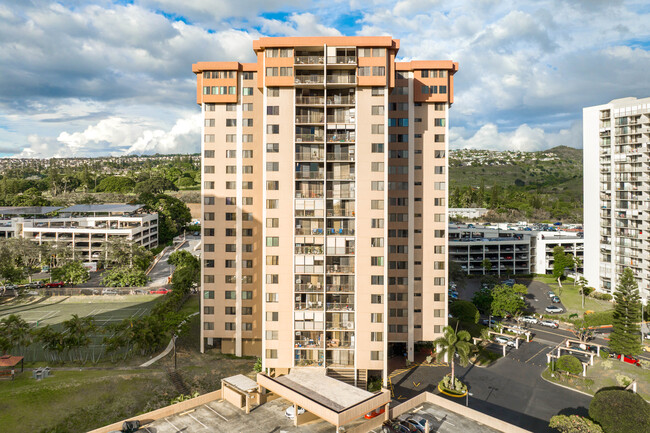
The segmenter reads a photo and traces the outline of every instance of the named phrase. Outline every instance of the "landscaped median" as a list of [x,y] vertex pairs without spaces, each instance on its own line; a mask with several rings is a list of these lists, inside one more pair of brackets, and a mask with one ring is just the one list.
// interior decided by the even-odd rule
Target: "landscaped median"
[[454,377],[454,389],[451,388],[451,374],[447,374],[438,384],[438,389],[441,393],[450,397],[461,398],[466,396],[468,392],[467,385],[463,384],[457,377]]

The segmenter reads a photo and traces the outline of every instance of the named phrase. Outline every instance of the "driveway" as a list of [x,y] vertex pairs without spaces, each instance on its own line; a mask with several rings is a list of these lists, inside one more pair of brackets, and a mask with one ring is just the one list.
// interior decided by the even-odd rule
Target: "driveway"
[[[510,349],[506,356],[487,368],[475,367],[471,365],[465,368],[456,365],[456,375],[469,385],[471,395],[468,399],[469,407],[494,417],[535,432],[553,432],[548,426],[551,417],[558,414],[578,414],[586,417],[591,397],[586,395],[550,384],[541,378],[541,372],[545,369],[546,357],[549,347],[540,343],[533,342],[523,345],[518,349]],[[394,389],[394,395],[399,401],[403,401],[425,390],[438,394],[437,383],[445,374],[449,373],[449,367],[439,367],[419,366],[391,379]],[[465,404],[465,399],[451,399],[461,404]]]

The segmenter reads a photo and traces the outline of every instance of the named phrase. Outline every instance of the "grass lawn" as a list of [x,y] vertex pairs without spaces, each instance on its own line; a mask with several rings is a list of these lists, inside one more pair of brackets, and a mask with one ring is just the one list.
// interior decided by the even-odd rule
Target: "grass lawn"
[[573,284],[573,281],[568,280],[562,283],[562,288],[560,289],[555,279],[551,276],[536,276],[533,280],[547,284],[560,298],[567,312],[566,316],[576,313],[581,317],[585,311],[589,310],[595,312],[603,312],[613,310],[613,303],[607,301],[599,300],[589,297],[585,297],[585,309],[582,308],[582,298],[579,292],[579,286]]
[[478,352],[471,357],[470,356],[470,361],[474,364],[481,366],[486,366],[490,365],[503,356],[501,353],[494,352],[485,348],[480,348]]
[[548,369],[543,372],[543,377],[550,381],[564,385],[593,395],[599,390],[605,387],[622,386],[617,381],[617,376],[625,375],[628,378],[637,380],[637,391],[645,400],[650,400],[650,370],[639,367],[613,359],[606,360],[599,358],[595,358],[593,367],[588,366],[586,377],[576,377],[558,376],[557,374],[553,377]]

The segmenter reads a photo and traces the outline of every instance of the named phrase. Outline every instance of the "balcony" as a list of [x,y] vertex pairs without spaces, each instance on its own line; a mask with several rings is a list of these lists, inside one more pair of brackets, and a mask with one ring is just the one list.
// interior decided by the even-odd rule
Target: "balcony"
[[345,312],[354,311],[354,303],[351,303],[329,302],[327,303],[326,304],[326,310],[329,311],[335,312],[336,311],[341,311]]
[[327,156],[328,161],[353,161],[355,160],[354,153],[349,153],[329,152],[328,151]]
[[324,64],[324,55],[298,55],[294,57],[294,65],[316,65],[320,64],[320,65]]
[[295,160],[298,161],[322,161],[324,157],[324,152],[317,151],[313,151],[311,152],[300,152],[295,154]]
[[353,210],[347,210],[339,209],[335,210],[331,209],[327,209],[327,217],[355,217],[355,211]]
[[352,321],[334,321],[330,322],[326,322],[326,328],[329,330],[353,330],[354,328],[354,322]]
[[300,85],[305,85],[324,84],[324,76],[322,75],[310,74],[312,75],[295,75],[295,84]]
[[330,123],[335,123],[354,124],[356,120],[356,119],[355,115],[351,114],[347,113],[349,114],[332,115],[328,115],[327,118],[327,122]]
[[324,96],[296,96],[296,105],[323,105],[325,101],[325,100]]
[[304,284],[300,283],[296,283],[295,286],[295,292],[299,293],[318,292],[322,292],[323,288],[321,284],[314,284],[310,283]]
[[[355,197],[355,191],[337,190],[327,190],[327,194],[326,195],[328,199],[354,199]],[[329,179],[330,181],[333,179]]]
[[348,132],[346,133],[327,134],[327,142],[339,142],[343,143],[347,142],[351,143],[355,142],[355,135],[357,135],[353,132]]
[[295,119],[295,123],[319,124],[321,124],[324,122],[324,117],[323,113],[314,113],[316,114],[302,115],[297,115]]
[[352,181],[356,178],[354,173],[343,173],[327,172],[327,176],[328,180],[337,181]]
[[355,99],[354,95],[331,95],[327,97],[327,105],[355,105]]
[[327,75],[327,83],[330,84],[355,84],[356,82],[356,76],[354,75]]
[[298,180],[323,180],[324,178],[324,172],[301,171],[296,171],[295,174],[295,179]]
[[322,143],[323,141],[323,134],[304,134],[296,133],[295,136],[295,141],[298,142],[315,142]]
[[322,245],[304,245],[298,246],[299,245],[295,246],[295,254],[319,255],[322,255],[324,250]]
[[346,350],[337,351],[327,350],[326,366],[331,367],[354,367],[354,352]]
[[357,62],[356,56],[328,56],[327,59],[327,63],[330,64],[346,64],[355,65]]
[[355,252],[355,247],[353,246],[348,246],[346,247],[328,247],[327,246],[326,251],[328,255],[353,255]]
[[317,301],[319,302],[295,302],[294,306],[294,310],[303,310],[311,311],[322,310],[323,306],[321,301]]
[[354,292],[354,285],[352,284],[328,284],[326,287],[326,291],[329,293],[345,293]]
[[350,228],[329,228],[325,230],[328,235],[354,235],[354,229]]
[[354,266],[340,265],[327,265],[326,269],[328,273],[333,274],[350,274],[354,273]]
[[295,230],[295,234],[298,235],[323,235],[324,233],[324,229],[322,228],[296,228]]
[[296,190],[295,197],[296,198],[323,198],[324,195],[322,190],[314,189],[315,190],[308,189],[310,190],[304,189],[306,190]]

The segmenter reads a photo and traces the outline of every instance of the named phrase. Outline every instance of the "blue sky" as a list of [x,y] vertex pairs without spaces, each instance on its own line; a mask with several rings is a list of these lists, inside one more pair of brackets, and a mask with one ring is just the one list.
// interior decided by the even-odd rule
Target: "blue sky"
[[499,150],[539,150],[559,145],[581,147],[581,108],[626,96],[650,97],[647,73],[650,68],[650,8],[643,1],[592,0],[555,1],[439,0],[91,0],[4,0],[0,5],[0,155],[33,157],[186,152],[199,151],[200,112],[195,103],[195,78],[190,69],[193,62],[227,60],[254,61],[252,41],[263,36],[390,35],[401,40],[399,59],[453,59],[461,66],[455,78],[455,102],[450,113],[450,144],[452,148],[485,148]]

